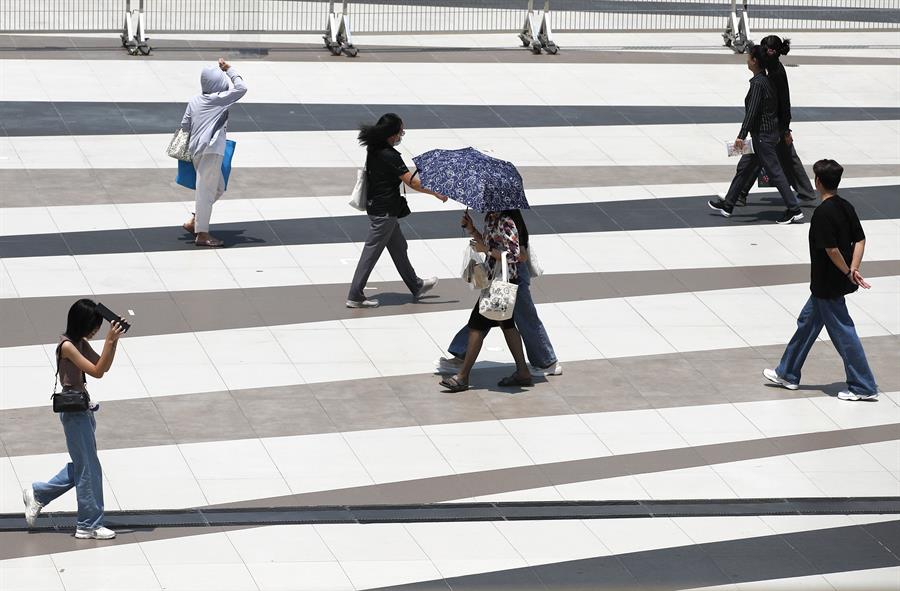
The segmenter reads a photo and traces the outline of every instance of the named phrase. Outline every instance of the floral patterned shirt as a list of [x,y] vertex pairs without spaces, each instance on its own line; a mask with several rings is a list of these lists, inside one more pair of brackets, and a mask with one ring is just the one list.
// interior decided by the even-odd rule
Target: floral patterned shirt
[[[483,234],[484,240],[490,250],[497,250],[506,252],[510,282],[516,282],[518,277],[517,265],[520,261],[521,254],[518,229],[514,221],[510,216],[497,212],[490,212],[486,215]],[[498,261],[488,254],[488,264],[491,270]],[[501,270],[497,269],[496,277],[501,277]]]

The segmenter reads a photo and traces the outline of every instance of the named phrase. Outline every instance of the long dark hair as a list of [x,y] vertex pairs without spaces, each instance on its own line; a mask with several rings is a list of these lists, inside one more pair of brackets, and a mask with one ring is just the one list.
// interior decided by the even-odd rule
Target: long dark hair
[[767,55],[767,59],[770,61],[778,61],[780,56],[788,54],[790,49],[790,39],[782,39],[776,35],[770,35],[763,38],[760,43],[760,46],[764,47],[767,51],[772,51],[772,55]]
[[366,146],[369,151],[388,147],[387,139],[401,132],[403,124],[402,119],[397,115],[393,113],[386,113],[380,117],[374,125],[361,125],[359,131],[358,140],[361,145]]
[[102,324],[103,318],[97,310],[97,305],[94,301],[85,298],[77,300],[70,308],[68,313],[66,330],[63,334],[77,346],[80,341],[98,329]]
[[523,217],[519,209],[511,209],[507,210],[503,210],[501,213],[510,217],[514,222],[517,228],[520,246],[527,249],[529,244],[529,233]]

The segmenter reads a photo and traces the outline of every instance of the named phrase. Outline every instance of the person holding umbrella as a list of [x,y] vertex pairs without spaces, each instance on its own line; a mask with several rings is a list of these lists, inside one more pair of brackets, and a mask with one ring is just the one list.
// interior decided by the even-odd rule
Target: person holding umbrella
[[375,125],[362,125],[357,139],[367,150],[366,166],[367,178],[366,210],[370,223],[369,233],[356,268],[346,302],[347,308],[376,308],[380,302],[365,297],[364,290],[369,277],[386,247],[398,272],[416,300],[435,287],[438,281],[437,277],[426,279],[419,278],[409,260],[407,252],[407,242],[398,221],[411,213],[406,200],[400,193],[399,187],[402,183],[417,191],[433,195],[444,203],[447,197],[422,187],[421,183],[409,170],[396,146],[400,144],[405,133],[403,121],[397,114],[387,113],[379,118]]
[[[500,323],[517,365],[516,373],[500,382],[501,387],[531,385],[531,377],[522,353],[522,338],[530,358],[536,365],[557,375],[562,372],[543,325],[538,317],[529,289],[530,277],[527,264],[529,240],[528,231],[520,210],[529,208],[520,174],[511,163],[489,156],[470,147],[458,150],[432,150],[413,159],[423,186],[442,193],[476,211],[486,212],[484,233],[477,232],[467,211],[461,225],[471,235],[473,249],[488,254],[488,264],[492,270],[502,255],[507,257],[510,281],[518,285],[512,320]],[[440,383],[452,391],[462,391],[468,387],[469,374],[488,331],[499,324],[480,316],[477,305],[466,326],[458,333],[450,347],[453,359],[441,358],[438,369],[440,373],[451,374]]]

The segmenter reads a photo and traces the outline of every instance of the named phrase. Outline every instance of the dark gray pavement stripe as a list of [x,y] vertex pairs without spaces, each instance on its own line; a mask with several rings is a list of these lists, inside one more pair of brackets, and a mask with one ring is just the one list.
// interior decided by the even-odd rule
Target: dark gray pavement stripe
[[[394,46],[387,45],[367,46],[363,37],[357,37],[357,45],[363,49],[353,61],[331,56],[319,43],[289,43],[264,40],[250,41],[228,41],[152,39],[153,54],[139,59],[169,61],[175,60],[214,61],[222,55],[232,61],[326,62],[332,64],[369,62],[382,63],[547,63],[548,56],[535,55],[521,47],[512,35],[508,48],[473,48]],[[711,46],[695,47],[696,53],[683,52],[684,47],[668,47],[642,45],[602,47],[564,47],[564,51],[552,57],[553,62],[589,64],[609,63],[670,64],[677,66],[685,64],[742,64],[745,58],[719,46],[721,39],[717,33],[710,33]],[[123,52],[118,38],[112,35],[104,38],[71,36],[0,35],[0,59],[109,60],[123,60]],[[787,56],[783,61],[790,65],[900,65],[899,58],[858,56],[852,55],[855,49],[882,48],[882,46],[861,44],[850,49],[843,45],[794,46],[799,49],[844,49],[844,55]]]
[[[808,515],[877,515],[900,514],[900,497],[876,497],[830,498],[812,498],[651,500],[505,502],[496,503],[484,502],[401,505],[319,506],[284,506],[253,509],[187,509],[165,510],[109,511],[104,514],[104,523],[111,529],[286,525],[348,524],[496,521],[535,521],[569,519],[652,518]],[[75,529],[75,512],[48,512],[41,515],[31,531],[62,531]],[[0,514],[0,533],[29,530],[21,512]]]
[[[402,282],[370,282],[368,287],[376,289],[381,306],[371,310],[352,310],[345,307],[347,284],[326,284],[255,288],[115,294],[82,294],[102,302],[113,310],[134,310],[133,326],[128,336],[142,336],[232,329],[358,318],[459,310],[462,324],[477,296],[461,281],[450,279],[441,282],[435,291],[417,302],[412,300]],[[533,283],[532,290],[536,303],[548,303],[753,287],[806,282],[809,275],[808,264],[562,274],[545,275]],[[1,300],[0,313],[3,329],[0,333],[0,347],[32,345],[55,342],[61,329],[62,312],[78,297],[72,295],[34,298],[9,298]],[[872,261],[865,263],[866,277],[873,278],[900,275],[900,261]]]
[[[229,131],[240,132],[357,130],[360,124],[373,121],[386,112],[400,113],[409,129],[540,127],[736,123],[743,119],[743,108],[736,106],[582,106],[433,105],[401,104],[390,105],[283,103],[239,103],[230,108]],[[158,103],[0,101],[0,131],[8,137],[23,136],[105,135],[171,133],[181,120],[186,103]],[[793,122],[822,121],[864,121],[900,119],[900,107],[811,107],[793,106]]]
[[[565,375],[538,380],[534,388],[516,392],[494,386],[499,378],[510,373],[507,364],[477,363],[470,390],[466,395],[448,397],[439,386],[437,375],[423,374],[121,400],[101,400],[97,436],[99,448],[108,449],[356,431],[362,430],[589,413],[832,396],[845,387],[842,363],[829,342],[819,342],[813,348],[804,369],[805,382],[797,392],[775,387],[761,377],[762,368],[775,366],[783,351],[783,345],[579,361],[564,360]],[[67,452],[58,417],[48,409],[46,395],[37,393],[41,407],[0,410],[0,449],[2,455],[17,456]],[[863,338],[867,358],[883,391],[900,391],[900,336]],[[48,388],[53,376],[48,366]]]
[[[558,590],[585,591],[601,589],[620,591],[670,591],[771,581],[771,585],[754,587],[773,590],[798,588],[791,583],[783,586],[777,580],[900,566],[900,521],[890,521],[873,524],[849,526],[667,548],[553,563],[379,588],[395,591],[430,591],[512,589],[519,591]],[[884,589],[861,581],[858,586],[848,581],[848,589],[872,591]]]
[[211,505],[215,508],[251,508],[285,506],[435,503],[595,480],[654,473],[805,452],[831,449],[900,439],[900,422],[884,425],[800,434],[662,450],[539,464],[353,487]]
[[[524,213],[529,232],[533,235],[688,228],[725,227],[771,224],[782,215],[784,207],[778,194],[765,194],[751,199],[747,207],[737,209],[731,218],[725,218],[709,208],[706,202],[715,195],[686,197],[562,204],[537,206]],[[0,236],[0,258],[196,250],[192,237],[179,226],[182,220],[178,219],[169,227],[141,228],[8,236]],[[360,215],[253,221],[213,224],[212,231],[225,242],[226,247],[327,244],[366,241],[369,228],[368,217]],[[861,220],[900,219],[900,201],[896,197],[899,186],[844,188],[840,193],[852,202]],[[460,211],[453,209],[442,211],[418,212],[404,219],[403,230],[407,239],[414,240],[457,238],[463,236],[459,226]],[[800,204],[807,216],[811,216],[817,202]]]
[[196,527],[174,528],[144,528],[127,531],[118,531],[116,539],[104,541],[75,539],[69,532],[8,532],[0,533],[0,560],[19,558],[64,552],[173,539],[197,535],[203,535],[247,529],[247,525],[233,527]]
[[[194,193],[174,183],[175,167],[174,161],[169,169],[0,169],[0,207],[21,207],[94,204],[101,203],[136,203],[193,201]],[[616,186],[669,183],[729,182],[735,174],[734,163],[725,165],[631,166],[519,166],[527,189]],[[350,195],[357,173],[353,167],[260,167],[234,169],[225,198],[234,199]],[[900,165],[846,165],[844,179],[900,175]],[[417,196],[410,195],[414,209]]]

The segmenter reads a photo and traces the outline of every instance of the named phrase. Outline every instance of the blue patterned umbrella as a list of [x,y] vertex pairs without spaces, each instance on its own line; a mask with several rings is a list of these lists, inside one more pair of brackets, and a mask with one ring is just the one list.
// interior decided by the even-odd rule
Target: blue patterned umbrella
[[426,188],[446,196],[479,212],[498,211],[509,209],[529,209],[521,176],[513,164],[487,155],[472,147],[454,150],[433,150],[413,158],[422,185]]

